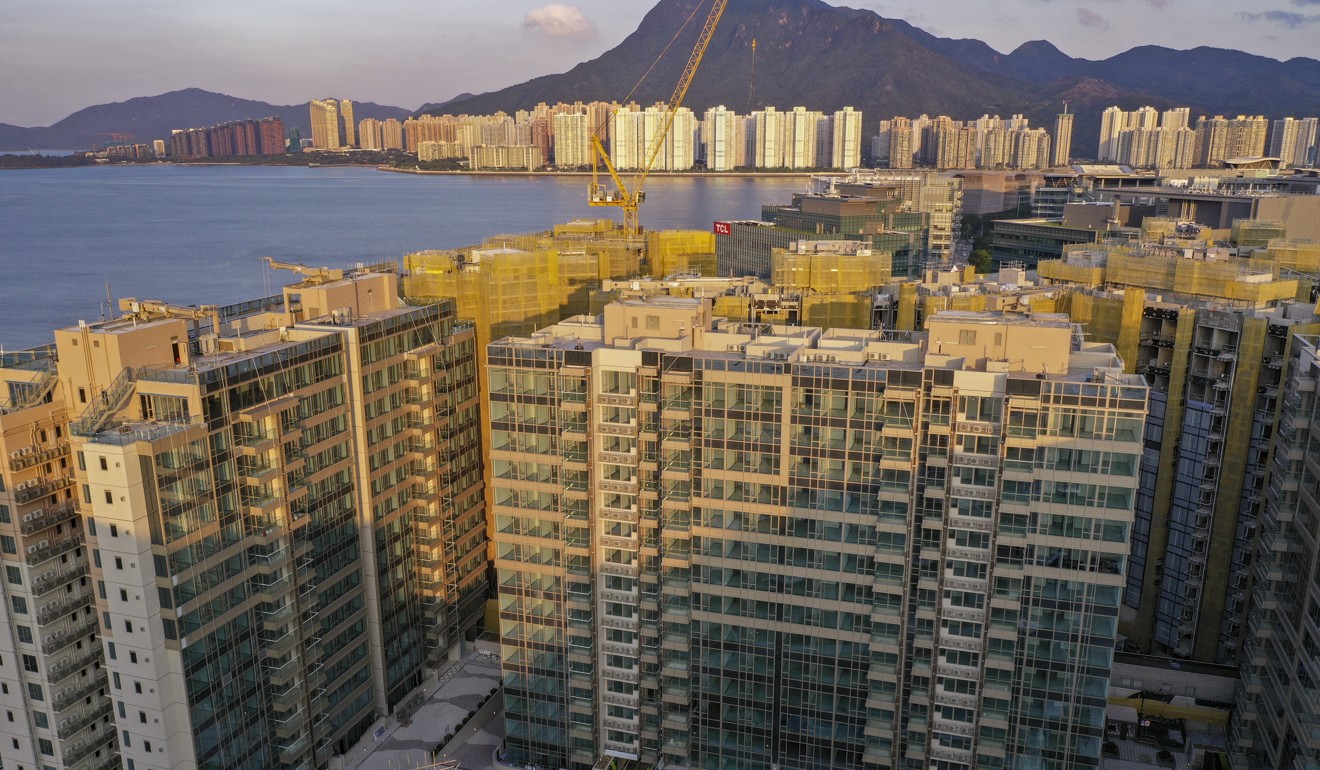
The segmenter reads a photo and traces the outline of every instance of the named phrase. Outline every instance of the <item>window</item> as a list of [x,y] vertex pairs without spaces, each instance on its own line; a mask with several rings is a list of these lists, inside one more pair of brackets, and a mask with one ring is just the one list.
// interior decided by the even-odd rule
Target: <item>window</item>
[[121,570],[123,569],[122,558],[118,556],[114,557],[115,568]]
[[124,622],[125,629],[127,633],[132,633],[133,630],[131,620],[126,619]]
[[22,659],[25,672],[38,673],[39,671],[37,659],[33,655],[23,654]]
[[147,716],[144,711],[139,711],[140,722],[144,724],[147,723]]
[[44,693],[41,685],[36,683],[28,683],[29,698],[34,701],[44,701]]
[[105,502],[108,504],[113,503],[113,496],[111,490],[105,490],[104,494],[105,496]]
[[15,596],[11,598],[14,614],[27,614],[27,603],[24,597]]
[[138,663],[137,653],[133,651],[130,651],[130,663]]
[[22,582],[21,568],[14,566],[6,565],[5,568],[6,578],[9,583],[21,586]]
[[134,688],[136,693],[141,694],[142,692],[142,687],[140,681],[134,681]]
[[49,728],[49,722],[47,714],[42,711],[35,711],[33,714],[35,724],[38,728],[47,729]]
[[128,601],[128,595],[126,589],[120,588],[120,595],[121,601]]
[[103,455],[99,459],[99,463],[100,469],[104,471],[108,469],[108,465],[107,460]]
[[977,340],[977,332],[974,330],[959,330],[959,345],[975,345]]
[[111,523],[110,528],[110,533],[112,537],[118,537],[118,530],[117,525]]
[[16,626],[18,634],[19,641],[23,643],[32,644],[33,642],[33,636],[31,628],[23,625]]
[[87,403],[87,394],[85,388],[80,387],[78,390],[78,397],[80,403]]
[[38,743],[40,752],[45,755],[52,756],[54,755],[53,745],[51,741],[43,738],[39,738]]
[[17,554],[16,542],[13,537],[5,535],[0,535],[0,551],[9,554]]
[[112,660],[117,660],[117,653],[115,644],[112,642],[107,642],[107,649],[108,657]]
[[9,508],[7,505],[0,505],[0,523],[11,523],[11,518]]
[[144,750],[149,753],[152,751],[152,747],[150,741],[144,740]]

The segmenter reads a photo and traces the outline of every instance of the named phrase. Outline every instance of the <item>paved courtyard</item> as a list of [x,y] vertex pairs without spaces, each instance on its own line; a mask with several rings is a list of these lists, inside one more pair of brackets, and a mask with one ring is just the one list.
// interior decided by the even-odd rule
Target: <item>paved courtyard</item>
[[[433,678],[423,690],[425,700],[407,723],[401,723],[392,717],[379,721],[345,757],[344,770],[415,770],[433,765],[431,753],[447,734],[455,732],[458,724],[467,714],[480,706],[492,688],[499,686],[500,676],[499,660],[489,654],[476,652],[442,670],[438,680]],[[450,752],[441,755],[440,760],[458,760],[463,770],[487,770],[492,767],[491,754],[503,738],[503,719],[497,718],[501,713],[499,693],[451,741]]]

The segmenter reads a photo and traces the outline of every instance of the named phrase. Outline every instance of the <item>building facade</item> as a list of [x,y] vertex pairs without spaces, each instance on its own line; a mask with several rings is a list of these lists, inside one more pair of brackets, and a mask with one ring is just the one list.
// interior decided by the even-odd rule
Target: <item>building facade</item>
[[1320,436],[1317,420],[1316,382],[1320,372],[1320,339],[1311,334],[1293,337],[1288,377],[1271,460],[1272,473],[1254,561],[1255,586],[1249,623],[1251,630],[1244,652],[1243,671],[1230,730],[1234,768],[1303,768],[1320,762],[1320,696],[1315,683],[1320,677],[1320,658],[1313,643],[1317,634],[1316,607],[1320,605],[1320,595],[1313,577],[1318,566],[1314,523],[1320,512],[1312,492],[1317,474],[1314,448]]
[[[474,329],[455,323],[451,303],[409,307],[398,300],[396,275],[321,270],[277,296],[231,306],[188,307],[126,299],[124,318],[58,330],[49,366],[25,362],[5,377],[40,448],[28,453],[42,481],[22,486],[21,503],[40,492],[41,512],[17,507],[19,528],[59,527],[27,555],[40,572],[7,571],[11,583],[46,599],[10,603],[55,626],[42,639],[14,628],[21,661],[57,680],[23,688],[1,667],[6,706],[24,709],[41,761],[70,768],[121,766],[191,768],[321,768],[348,750],[381,714],[397,712],[434,666],[457,652],[484,614],[487,562]],[[16,734],[5,766],[25,765],[27,744]]]
[[499,340],[490,346],[492,492],[506,694],[507,764],[588,769],[600,754],[700,768],[1087,767],[1097,766],[1136,486],[1147,389],[1126,375],[1110,346],[1082,346],[1067,321],[963,314],[934,318],[925,342],[887,340],[880,333],[715,322],[701,301],[656,298],[610,304],[602,318],[572,319],[530,337]]

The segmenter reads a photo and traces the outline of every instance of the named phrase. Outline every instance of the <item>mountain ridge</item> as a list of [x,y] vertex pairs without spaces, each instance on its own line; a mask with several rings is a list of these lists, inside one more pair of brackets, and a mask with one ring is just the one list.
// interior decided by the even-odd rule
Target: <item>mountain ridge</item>
[[[881,17],[872,11],[830,5],[822,0],[732,0],[685,102],[697,112],[721,103],[741,113],[771,105],[786,109],[799,105],[828,112],[850,105],[866,113],[865,136],[875,133],[877,120],[895,115],[946,114],[958,119],[973,119],[983,114],[1025,114],[1035,126],[1050,128],[1065,99],[1076,114],[1072,155],[1081,158],[1094,154],[1102,110],[1112,105],[1130,109],[1149,104],[1159,109],[1186,105],[1197,115],[1263,114],[1269,117],[1320,115],[1320,60],[1300,56],[1284,61],[1239,51],[1201,46],[1185,50],[1150,45],[1138,46],[1100,61],[1070,57],[1048,40],[1030,40],[1003,54],[980,40],[939,38],[905,21]],[[441,103],[428,103],[416,111],[355,101],[355,118],[403,118],[411,114],[479,114],[532,108],[537,102],[623,100],[684,21],[693,16],[700,0],[660,0],[647,12],[639,26],[615,47],[562,73],[549,74],[483,94],[464,93]],[[111,132],[131,133],[135,142],[168,137],[171,130],[274,115],[309,136],[307,104],[277,105],[191,88],[84,108],[47,127],[0,126],[0,150],[88,148],[107,141]],[[689,24],[663,59],[633,97],[640,104],[667,101],[697,35],[698,24]],[[757,41],[754,100],[751,43]]]
[[[874,133],[875,121],[895,115],[946,114],[958,119],[972,119],[984,114],[1025,114],[1034,125],[1051,129],[1064,99],[1070,99],[1076,117],[1072,155],[1083,158],[1094,153],[1102,110],[1113,104],[1130,110],[1148,103],[1159,109],[1187,106],[1196,114],[1314,115],[1320,112],[1320,61],[1303,57],[1282,61],[1239,51],[1201,46],[1184,51],[1160,46],[1138,46],[1101,61],[1070,57],[1048,41],[1028,41],[1005,55],[979,40],[939,38],[903,20],[883,18],[872,11],[832,6],[818,0],[731,0],[685,103],[697,113],[719,103],[742,112],[767,104],[786,109],[798,105],[829,112],[850,105],[866,113],[866,134]],[[477,114],[530,108],[539,102],[621,100],[699,0],[660,0],[620,45],[563,73],[542,76],[501,89],[422,108],[428,114]],[[633,100],[641,104],[666,101],[687,57],[671,56],[662,59]],[[757,40],[756,105],[748,105],[752,40]],[[694,46],[697,31],[689,26],[674,42],[679,53]]]

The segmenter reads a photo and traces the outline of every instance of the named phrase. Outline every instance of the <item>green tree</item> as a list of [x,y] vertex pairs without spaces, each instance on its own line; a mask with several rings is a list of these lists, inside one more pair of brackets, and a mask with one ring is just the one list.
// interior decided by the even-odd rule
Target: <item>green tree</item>
[[991,252],[987,249],[979,248],[972,251],[969,256],[969,264],[975,267],[977,274],[983,274],[990,273],[992,268],[992,261]]

